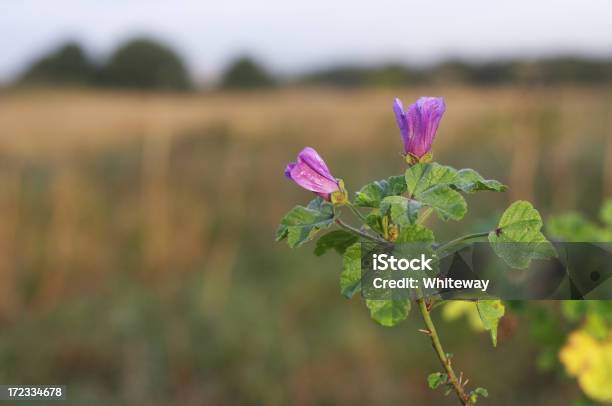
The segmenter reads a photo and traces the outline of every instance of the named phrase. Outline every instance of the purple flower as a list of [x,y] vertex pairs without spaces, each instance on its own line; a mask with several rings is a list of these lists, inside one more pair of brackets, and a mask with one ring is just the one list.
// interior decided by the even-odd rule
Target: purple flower
[[431,147],[437,131],[439,123],[446,108],[443,97],[421,97],[414,103],[410,105],[407,111],[404,111],[401,100],[397,98],[394,101],[393,108],[403,141],[407,160],[413,163],[420,161],[423,158],[430,158]]
[[317,152],[312,148],[306,147],[298,154],[296,162],[289,163],[285,170],[285,176],[292,180],[304,189],[314,192],[326,200],[330,201],[330,195],[335,192],[341,189],[339,181],[332,176],[326,164]]

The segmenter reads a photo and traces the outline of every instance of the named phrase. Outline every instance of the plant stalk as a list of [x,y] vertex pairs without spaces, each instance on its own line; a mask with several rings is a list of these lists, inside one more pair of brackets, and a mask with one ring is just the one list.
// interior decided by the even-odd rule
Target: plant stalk
[[[456,394],[462,405],[467,406],[473,406],[470,397],[465,391],[463,384],[460,382],[451,365],[451,361],[447,356],[442,346],[434,324],[424,299],[422,298],[417,300],[423,320],[427,329],[427,333],[432,341],[432,345],[448,377],[448,381],[453,387]],[[345,229],[350,232],[366,239],[378,242],[388,243],[388,241],[361,231],[343,222],[338,218],[336,222],[340,227]],[[467,235],[451,241],[441,246],[438,251],[445,249],[466,240],[488,236],[488,232]],[[353,206],[349,204],[349,208],[361,219],[365,222],[363,215]],[[419,223],[422,223],[431,213],[431,211],[423,213]]]
[[489,233],[488,231],[486,232],[482,232],[478,233],[468,234],[464,236],[459,237],[444,244],[439,247],[438,247],[436,251],[441,252],[449,248],[450,247],[457,245],[463,242],[468,240],[486,237],[490,234]]
[[[367,219],[351,202],[347,202],[346,205],[361,222],[365,225],[369,224],[368,223]],[[383,238],[383,237],[380,233],[375,230],[372,230],[378,237]]]
[[386,243],[388,242],[384,240],[366,233],[351,226],[345,223],[341,220],[340,219],[336,219],[336,224],[337,224],[342,228],[350,232],[366,239],[380,243]]
[[348,202],[347,202],[346,206],[365,224],[367,224],[367,220],[364,215],[360,212],[359,211],[352,203]]
[[447,356],[442,346],[434,324],[432,320],[428,309],[424,299],[422,298],[417,300],[423,320],[427,328],[430,339],[437,355],[448,376],[448,380],[453,387],[455,392],[463,406],[472,406],[469,395],[465,392],[464,388],[459,381],[451,365],[451,361]]

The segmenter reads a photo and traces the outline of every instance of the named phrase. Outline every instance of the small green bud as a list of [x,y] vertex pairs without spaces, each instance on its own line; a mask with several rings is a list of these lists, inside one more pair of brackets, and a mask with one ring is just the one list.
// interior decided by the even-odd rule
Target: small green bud
[[399,229],[397,225],[394,224],[390,224],[388,228],[388,240],[392,242],[396,241],[399,235]]

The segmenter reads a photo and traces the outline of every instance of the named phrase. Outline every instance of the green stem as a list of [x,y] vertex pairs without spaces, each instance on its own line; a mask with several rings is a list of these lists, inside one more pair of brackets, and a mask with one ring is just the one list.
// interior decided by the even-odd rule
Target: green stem
[[[339,219],[337,219],[336,222],[339,226],[350,232],[367,239],[381,243],[387,243],[383,236],[378,233],[373,229],[376,235],[371,235],[353,227],[343,222]],[[345,203],[353,213],[362,221],[364,225],[367,225],[367,219],[363,215],[350,202]]]
[[[364,225],[368,225],[368,221],[367,219],[352,203],[348,202],[346,204],[353,213],[361,220]],[[381,239],[384,239],[384,236],[380,233],[370,227],[375,234],[375,235]]]
[[489,232],[483,232],[479,233],[476,233],[470,234],[460,237],[457,238],[448,242],[437,248],[437,252],[441,252],[451,247],[457,245],[463,242],[468,240],[486,237],[488,236]]
[[441,363],[445,370],[448,377],[448,381],[453,387],[462,405],[469,406],[473,405],[469,396],[465,391],[464,387],[459,381],[451,365],[451,361],[447,356],[442,346],[434,324],[432,320],[428,309],[424,299],[422,298],[417,300],[421,314],[436,353]]
[[386,243],[388,242],[384,240],[371,235],[361,231],[345,223],[341,220],[340,219],[336,219],[336,224],[337,224],[342,228],[348,231],[349,232],[366,239],[380,243]]
[[364,223],[367,224],[367,220],[364,215],[360,212],[358,210],[352,203],[348,202],[347,202],[346,206],[348,206],[351,211]]
[[[448,377],[448,381],[453,387],[456,394],[462,405],[467,406],[473,406],[468,394],[466,394],[463,384],[460,382],[451,365],[451,361],[447,356],[443,348],[424,299],[422,298],[417,300],[421,314],[434,349]],[[340,227],[356,235],[366,239],[378,242],[387,243],[386,239],[382,239],[376,236],[373,236],[355,228],[343,222],[339,218],[335,221]],[[466,240],[484,237],[488,235],[488,233],[477,233],[464,236],[451,241],[441,246],[437,251],[441,251],[461,242]],[[365,224],[366,219],[352,204],[348,203],[347,205],[355,215],[361,219]],[[429,209],[422,214],[419,223],[424,222],[433,210]]]

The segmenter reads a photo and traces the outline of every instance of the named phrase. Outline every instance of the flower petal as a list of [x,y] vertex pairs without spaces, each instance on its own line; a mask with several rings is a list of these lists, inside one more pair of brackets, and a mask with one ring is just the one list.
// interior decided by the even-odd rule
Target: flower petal
[[284,174],[287,178],[292,179],[291,176],[291,171],[296,164],[297,163],[291,163],[287,164],[286,168],[284,172]]
[[406,115],[403,108],[403,105],[400,99],[396,97],[394,100],[393,107],[396,119],[404,145],[405,151],[407,152],[407,146],[410,138],[410,134],[408,122]]
[[298,155],[298,163],[302,162],[309,166],[313,170],[322,176],[332,181],[336,182],[336,180],[331,174],[327,166],[316,150],[310,147],[305,147]]
[[299,161],[293,165],[289,172],[290,178],[300,186],[308,190],[318,193],[328,194],[333,192],[339,190],[338,183],[335,179],[333,180],[329,179],[313,169],[311,166],[302,161]]
[[440,121],[445,110],[445,103],[443,98],[439,97],[421,97],[415,103],[410,106],[407,114],[409,131],[412,135],[409,141],[407,151],[418,157],[421,157],[429,152],[437,131]]

